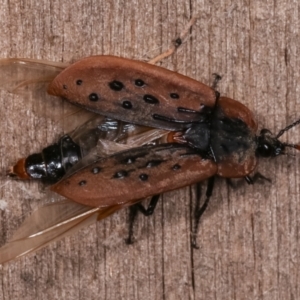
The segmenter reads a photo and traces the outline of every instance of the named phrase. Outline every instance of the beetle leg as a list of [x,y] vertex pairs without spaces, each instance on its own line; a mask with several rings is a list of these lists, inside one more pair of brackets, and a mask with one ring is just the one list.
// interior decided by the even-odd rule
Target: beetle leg
[[147,209],[140,203],[135,204],[135,207],[136,205],[138,209],[143,215],[148,216],[152,215],[155,209],[159,199],[160,195],[156,195],[151,198],[151,199]]
[[144,215],[147,216],[148,216],[152,215],[155,209],[159,199],[160,195],[154,195],[151,199],[147,209],[141,204],[139,203],[137,203],[129,207],[130,212],[129,217],[129,231],[128,238],[124,241],[126,241],[126,244],[131,244],[134,242],[133,235],[133,228],[136,217],[139,211],[140,212]]
[[244,177],[247,183],[250,184],[255,184],[253,183],[258,182],[259,179],[262,179],[263,181],[267,181],[271,183],[271,179],[266,177],[260,173],[258,172],[254,174],[253,177],[251,177],[248,175]]
[[208,181],[206,192],[206,197],[205,201],[201,207],[200,206],[201,190],[200,183],[197,184],[197,188],[196,197],[197,197],[196,202],[196,206],[194,214],[195,220],[194,229],[192,233],[192,247],[196,249],[198,249],[199,248],[196,241],[196,237],[198,230],[199,225],[201,216],[202,216],[206,209],[208,205],[210,199],[212,195],[214,185],[214,181],[215,177],[211,177]]
[[[272,181],[271,179],[266,177],[260,173],[258,172],[251,177],[248,175],[244,177],[243,177],[249,185],[256,183],[262,184],[264,181],[268,181],[270,184]],[[233,182],[231,178],[226,178],[226,182],[228,186],[230,186],[232,189],[236,189],[245,184],[244,183],[244,182],[240,180],[237,182]]]
[[258,181],[260,179],[262,179],[264,181],[268,181],[270,184],[272,181],[270,178],[266,177],[259,172],[256,172],[252,178],[252,179],[254,183]]
[[254,183],[252,177],[251,177],[248,175],[244,177],[244,178],[249,185]]
[[133,228],[134,222],[136,218],[138,211],[138,209],[136,205],[133,205],[129,207],[129,225],[128,236],[125,240],[125,243],[129,245],[132,244],[133,244]]

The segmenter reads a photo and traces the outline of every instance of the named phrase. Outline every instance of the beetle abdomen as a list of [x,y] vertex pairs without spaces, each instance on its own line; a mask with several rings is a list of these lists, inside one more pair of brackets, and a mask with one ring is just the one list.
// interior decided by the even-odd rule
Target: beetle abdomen
[[17,176],[23,179],[40,179],[46,182],[52,183],[56,182],[60,179],[65,175],[66,171],[76,164],[81,158],[81,149],[68,135],[64,135],[58,142],[51,145],[45,148],[39,153],[35,153],[30,155],[26,158],[20,159],[9,171],[9,175],[13,176]]

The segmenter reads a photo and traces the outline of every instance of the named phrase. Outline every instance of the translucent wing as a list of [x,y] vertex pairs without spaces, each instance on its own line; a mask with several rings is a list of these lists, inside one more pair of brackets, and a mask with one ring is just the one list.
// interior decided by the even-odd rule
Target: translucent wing
[[161,129],[154,129],[147,127],[128,123],[113,119],[98,115],[96,116],[75,129],[69,135],[76,144],[81,148],[82,156],[83,157],[96,148],[94,152],[98,157],[107,156],[126,149],[137,147],[157,141],[163,137],[166,137],[161,140],[166,142],[169,131]]
[[9,168],[9,174],[24,179],[41,179],[46,182],[52,183],[56,182],[64,176],[67,172],[72,172],[102,157],[134,147],[138,147],[147,144],[167,142],[169,131],[161,129],[153,129],[146,127],[127,123],[102,116],[98,115],[89,120],[68,134],[63,136],[56,142],[46,147],[39,153],[35,153],[28,156],[17,161],[15,165]]
[[0,59],[0,88],[7,90],[12,93],[24,93],[30,87],[31,90],[35,89],[39,89],[41,87],[46,87],[62,70],[68,66],[68,64],[62,63],[56,63],[48,61],[42,60],[29,59],[15,58],[11,58],[7,59]]
[[16,58],[0,59],[0,89],[22,96],[21,101],[27,102],[31,103],[30,107],[33,112],[40,117],[44,117],[51,120],[55,121],[56,124],[60,124],[65,131],[69,131],[89,117],[91,117],[91,113],[88,115],[82,112],[73,117],[73,113],[78,111],[78,109],[72,105],[64,105],[64,118],[61,113],[61,106],[58,105],[58,101],[53,101],[54,97],[49,95],[46,91],[49,84],[68,64],[62,63],[58,63],[42,60]]
[[108,216],[123,207],[121,206],[116,206],[104,208],[92,208],[67,200],[50,204],[49,204],[36,210],[21,226],[15,233],[10,241],[1,248],[0,249],[0,264],[7,262],[43,247],[49,243],[71,234],[82,228]]
[[[86,148],[82,150],[85,151],[82,159],[78,161],[75,165],[66,172],[67,175],[70,175],[102,158],[110,156],[115,153],[123,151],[132,149],[134,147],[140,147],[144,145],[153,144],[157,144],[161,143],[166,142],[168,133],[169,132],[164,130],[158,129],[147,129],[149,130],[139,133],[141,134],[134,135],[127,137],[123,136],[123,138],[117,142],[113,140],[102,138],[97,141],[97,145],[93,147],[92,143],[88,144],[92,147],[88,149]],[[140,127],[135,125],[133,129],[138,129],[139,131]]]
[[216,95],[213,89],[199,82],[187,77],[160,67],[137,61],[111,56],[95,56],[83,59],[73,64],[60,73],[49,86],[48,91],[51,95],[59,96],[81,107],[107,116],[116,119],[131,123],[170,130],[180,130],[187,127],[192,123],[201,121],[207,112],[207,107],[214,107]]

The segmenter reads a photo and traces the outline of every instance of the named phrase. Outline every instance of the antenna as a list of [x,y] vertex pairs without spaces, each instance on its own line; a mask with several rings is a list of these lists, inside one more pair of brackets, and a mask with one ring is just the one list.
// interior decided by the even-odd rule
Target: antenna
[[[287,131],[294,127],[295,126],[299,124],[300,124],[300,119],[287,126],[283,129],[279,131],[279,132],[276,136],[275,138],[277,139]],[[296,148],[291,145],[287,144],[286,144],[286,146]]]
[[300,145],[298,144],[291,144],[283,143],[284,146],[288,147],[295,148],[295,149],[300,151]]

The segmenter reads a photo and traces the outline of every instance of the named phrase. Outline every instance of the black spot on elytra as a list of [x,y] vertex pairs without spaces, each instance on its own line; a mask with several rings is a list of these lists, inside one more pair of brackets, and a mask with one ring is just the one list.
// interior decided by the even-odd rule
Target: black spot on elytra
[[123,108],[127,109],[131,109],[132,107],[132,103],[130,101],[126,100],[127,101],[123,101],[122,106]]
[[98,174],[99,173],[101,169],[99,167],[95,167],[90,171],[94,174]]
[[67,89],[67,85],[63,85],[63,89]]
[[149,180],[148,179],[148,175],[143,173],[144,174],[140,174],[139,176],[140,180],[145,181]]
[[164,161],[161,160],[152,160],[148,162],[147,161],[146,167],[149,168],[155,167],[159,165]]
[[109,83],[109,87],[113,90],[116,91],[120,91],[122,90],[124,86],[122,82],[118,81],[113,81]]
[[99,100],[99,98],[98,94],[94,93],[91,93],[89,96],[89,100],[93,102],[95,102]]
[[83,180],[79,182],[79,186],[85,186],[87,182],[84,180]]
[[76,85],[81,85],[82,83],[82,79],[81,81],[80,79],[76,81]]
[[135,81],[135,85],[139,87],[141,87],[145,85],[144,81],[140,79],[136,79]]
[[151,95],[147,94],[145,95],[144,95],[143,99],[146,103],[153,104],[158,104],[159,102],[159,100],[155,97]]
[[175,164],[172,168],[174,171],[178,170],[182,167],[178,164]]
[[124,178],[128,176],[128,172],[124,170],[123,170],[116,172],[113,177],[113,178],[117,178],[119,179]]
[[176,93],[170,93],[170,97],[173,99],[179,99],[179,95]]

